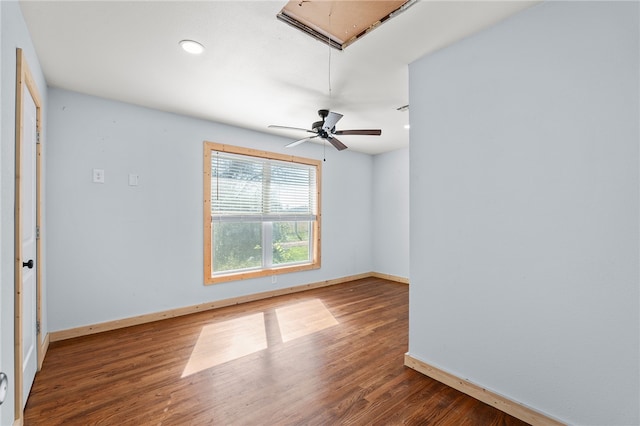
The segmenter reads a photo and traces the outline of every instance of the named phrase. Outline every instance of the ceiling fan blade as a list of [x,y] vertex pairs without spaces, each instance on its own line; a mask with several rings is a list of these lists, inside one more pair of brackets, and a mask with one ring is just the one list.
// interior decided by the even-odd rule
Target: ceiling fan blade
[[313,136],[306,138],[301,139],[290,143],[284,146],[287,148],[295,147],[296,146],[300,144],[315,138],[319,136],[317,135],[315,136]]
[[289,130],[295,130],[302,131],[315,134],[316,132],[312,130],[294,127],[285,126],[273,125],[269,125],[268,128],[282,129]]
[[341,151],[348,148],[348,147],[341,142],[341,141],[334,137],[329,137],[325,139],[334,146],[337,150]]
[[329,112],[328,116],[325,118],[324,123],[322,128],[326,131],[329,132],[334,128],[336,124],[343,116],[342,114],[337,113],[333,112]]
[[343,130],[337,131],[333,134],[340,135],[381,135],[382,131],[379,129],[370,129],[366,130]]

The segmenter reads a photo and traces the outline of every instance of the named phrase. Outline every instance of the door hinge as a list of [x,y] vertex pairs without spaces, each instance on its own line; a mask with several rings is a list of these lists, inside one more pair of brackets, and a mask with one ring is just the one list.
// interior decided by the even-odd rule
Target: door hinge
[[39,334],[40,334],[41,330],[41,326],[39,321],[36,321],[36,333]]
[[40,238],[40,227],[38,226],[36,226],[36,239],[39,240]]
[[40,133],[39,131],[37,132],[36,133],[36,143],[39,144],[40,144],[41,140]]

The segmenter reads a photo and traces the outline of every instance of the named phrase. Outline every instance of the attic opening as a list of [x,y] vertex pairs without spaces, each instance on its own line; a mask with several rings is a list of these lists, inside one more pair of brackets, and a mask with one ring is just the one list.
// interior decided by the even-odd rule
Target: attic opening
[[387,20],[402,12],[412,5],[417,0],[353,0],[349,1],[339,0],[290,0],[276,16],[280,20],[324,43],[328,44],[335,49],[342,50],[380,25]]

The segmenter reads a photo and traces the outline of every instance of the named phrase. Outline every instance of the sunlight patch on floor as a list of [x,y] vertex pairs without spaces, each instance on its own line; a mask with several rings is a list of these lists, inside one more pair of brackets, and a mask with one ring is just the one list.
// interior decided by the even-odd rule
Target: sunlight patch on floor
[[267,348],[267,340],[263,313],[249,315],[223,322],[211,324],[203,327],[187,364],[182,374],[183,378],[195,373]]
[[339,323],[319,299],[310,300],[276,309],[277,316],[283,343],[301,337],[306,336],[336,325]]
[[[313,299],[275,309],[275,317],[272,311],[253,314],[222,322],[206,325],[202,329],[182,374],[182,378],[265,349],[276,344],[288,342],[320,331],[339,324],[320,299]],[[279,330],[280,336],[276,336]]]

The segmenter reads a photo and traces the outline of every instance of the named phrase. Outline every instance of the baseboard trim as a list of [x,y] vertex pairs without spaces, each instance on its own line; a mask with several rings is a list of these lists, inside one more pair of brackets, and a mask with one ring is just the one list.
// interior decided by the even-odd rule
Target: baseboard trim
[[402,277],[393,275],[375,272],[371,272],[370,276],[378,278],[384,279],[401,283],[405,284],[409,284],[409,278]]
[[269,298],[277,296],[295,293],[313,289],[335,285],[359,279],[373,277],[372,273],[364,273],[335,279],[328,280],[264,292],[216,301],[154,313],[141,315],[87,326],[83,326],[49,333],[49,340],[54,342],[109,331],[127,327],[161,320],[220,308]]
[[565,424],[559,421],[505,397],[488,390],[478,385],[447,372],[415,358],[407,353],[405,357],[404,365],[449,386],[470,396],[532,425],[546,425],[559,426]]

